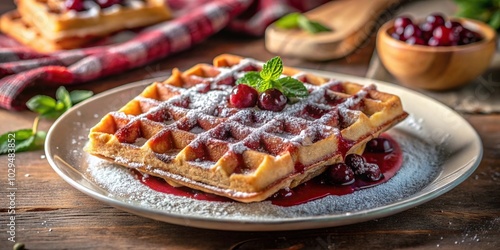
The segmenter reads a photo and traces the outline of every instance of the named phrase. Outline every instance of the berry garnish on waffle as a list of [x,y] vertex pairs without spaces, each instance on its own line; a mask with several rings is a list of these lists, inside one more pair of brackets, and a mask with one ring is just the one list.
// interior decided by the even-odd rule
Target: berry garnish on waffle
[[[281,67],[278,77],[266,78],[265,72],[270,63],[264,64],[254,60],[231,55],[222,55],[215,58],[213,65],[199,64],[184,72],[174,69],[170,78],[163,82],[156,82],[147,87],[142,93],[119,110],[105,115],[89,134],[90,141],[84,150],[90,153],[147,174],[163,178],[168,182],[219,195],[243,202],[262,201],[281,189],[294,187],[324,172],[328,166],[344,161],[345,155],[363,152],[365,144],[406,117],[407,113],[403,111],[399,97],[378,91],[374,85],[365,86],[318,77],[293,68]],[[257,88],[259,97],[255,102],[252,91],[240,90],[249,95],[252,100],[243,102],[245,107],[235,105],[233,98],[236,83],[242,84],[242,78]],[[283,108],[279,111],[261,104],[261,96],[269,90],[278,91],[287,99]],[[248,76],[259,74],[262,79],[247,80]],[[277,104],[281,105],[282,99],[278,94]],[[270,100],[271,106],[275,105],[276,101]],[[299,81],[303,88],[295,86]],[[261,84],[250,83],[255,80]]]

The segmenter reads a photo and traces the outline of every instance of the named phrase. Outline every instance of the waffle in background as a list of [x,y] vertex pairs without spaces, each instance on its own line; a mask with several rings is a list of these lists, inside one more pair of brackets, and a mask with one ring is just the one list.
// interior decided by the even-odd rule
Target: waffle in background
[[103,37],[122,30],[146,26],[169,19],[171,15],[165,0],[120,0],[115,4],[102,8],[93,0],[72,0],[81,2],[82,9],[78,11],[67,8],[65,2],[70,0],[17,0],[17,9],[2,15],[0,22],[1,31],[39,52],[50,52],[58,50],[79,48],[98,38]]
[[374,85],[365,86],[316,77],[293,68],[284,68],[283,73],[303,81],[310,92],[309,96],[293,104],[288,104],[282,112],[274,112],[253,108],[239,109],[228,106],[228,97],[235,82],[245,71],[261,69],[263,63],[231,55],[222,55],[214,59],[214,65],[200,64],[184,72],[174,69],[170,78],[163,82],[156,82],[147,87],[142,93],[119,110],[108,114],[90,131],[88,144],[85,149],[89,153],[144,173],[160,177],[174,185],[180,185],[227,197],[242,202],[262,201],[281,189],[294,187],[322,173],[328,165],[342,161],[345,154],[362,152],[366,142],[393,126],[407,116],[397,96],[377,91]]

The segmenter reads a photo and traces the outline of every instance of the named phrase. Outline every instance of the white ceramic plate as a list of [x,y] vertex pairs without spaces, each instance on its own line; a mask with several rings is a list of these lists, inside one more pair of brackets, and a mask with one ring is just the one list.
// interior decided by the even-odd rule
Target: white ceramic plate
[[[391,130],[403,137],[407,145],[415,144],[431,146],[408,150],[414,159],[419,160],[427,167],[431,165],[433,171],[429,171],[428,181],[417,189],[406,192],[400,192],[400,197],[393,197],[386,203],[367,202],[367,204],[357,205],[358,209],[346,208],[338,210],[330,209],[330,204],[336,204],[334,198],[316,201],[286,209],[274,205],[266,204],[217,203],[197,201],[186,198],[168,200],[168,206],[152,206],[150,200],[162,199],[166,195],[149,190],[147,194],[124,194],[122,190],[107,187],[91,176],[87,170],[91,157],[82,151],[89,129],[97,123],[102,116],[121,107],[128,101],[140,93],[153,79],[130,84],[107,91],[77,105],[67,112],[56,121],[49,131],[45,146],[46,156],[53,169],[66,181],[81,192],[110,205],[137,215],[175,224],[204,228],[245,231],[295,230],[336,226],[361,222],[391,215],[419,205],[439,196],[455,187],[472,174],[479,164],[482,157],[482,144],[475,130],[458,114],[442,104],[414,91],[390,84],[363,78],[318,71],[311,71],[319,75],[366,84],[375,83],[380,90],[396,94],[400,96],[406,111],[410,114],[409,118]],[[385,184],[372,188],[367,197],[377,196],[378,189],[382,190],[380,195],[384,195],[384,185],[392,185],[391,190],[401,190],[414,185],[410,180],[397,181],[406,173],[399,173]],[[437,155],[436,149],[441,152],[432,163],[425,162],[427,155]],[[402,171],[416,171],[414,166],[403,166]],[[359,202],[355,197],[364,195],[355,191],[353,202]],[[348,199],[340,201],[346,204],[350,203]]]

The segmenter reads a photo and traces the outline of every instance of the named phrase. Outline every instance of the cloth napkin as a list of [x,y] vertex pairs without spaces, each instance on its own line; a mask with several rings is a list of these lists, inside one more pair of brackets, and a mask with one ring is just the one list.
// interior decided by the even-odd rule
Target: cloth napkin
[[43,54],[35,52],[0,33],[0,107],[9,110],[20,110],[25,108],[25,104],[18,99],[19,95],[28,88],[42,88],[48,86],[68,85],[82,83],[142,66],[175,53],[189,48],[224,28],[238,32],[256,36],[262,36],[266,27],[272,22],[285,14],[292,12],[303,12],[318,6],[327,1],[323,0],[302,1],[298,0],[169,0],[168,3],[175,18],[137,31],[130,37],[131,31],[127,31],[129,38],[122,42],[108,43],[120,36],[124,37],[123,32],[107,38],[100,45],[86,48]]

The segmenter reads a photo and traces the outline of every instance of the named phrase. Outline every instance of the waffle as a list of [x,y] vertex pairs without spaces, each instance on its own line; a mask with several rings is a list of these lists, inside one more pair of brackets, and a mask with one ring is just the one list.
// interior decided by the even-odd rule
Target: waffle
[[236,79],[249,70],[260,70],[262,63],[251,59],[230,55],[220,55],[214,59],[213,65],[199,64],[184,72],[174,69],[171,76],[164,82],[156,82],[148,86],[143,92],[120,109],[105,115],[99,123],[91,129],[85,150],[89,153],[150,175],[160,177],[174,185],[180,185],[230,198],[237,201],[246,202],[262,201],[281,189],[294,187],[324,172],[328,165],[342,161],[345,154],[362,152],[367,141],[377,136],[406,117],[407,113],[403,109],[398,96],[377,91],[375,85],[363,86],[358,84],[327,79],[305,73],[293,68],[284,68],[283,74],[301,80],[310,92],[309,96],[287,105],[283,111],[275,112],[251,108],[238,109],[228,106],[228,97]]
[[88,38],[70,38],[60,39],[56,41],[49,40],[41,35],[40,32],[31,25],[22,19],[18,11],[14,10],[4,14],[0,18],[0,29],[9,36],[26,45],[32,48],[36,48],[37,51],[45,53],[60,50],[79,48],[92,42],[95,38],[86,37]]
[[[106,36],[121,30],[146,26],[169,19],[171,15],[165,0],[122,0],[119,4],[115,4],[101,9],[94,0],[83,0],[85,9],[81,11],[69,10],[65,7],[65,0],[17,0],[17,14],[8,13],[3,16],[3,22],[0,29],[5,33],[17,39],[21,42],[30,46],[34,49],[43,52],[48,52],[59,49],[68,49],[77,48],[89,41],[97,38]],[[26,24],[21,35],[15,33],[19,31],[7,24],[13,20],[19,21],[22,18],[22,23]],[[27,38],[31,35],[36,33],[36,37],[42,39],[47,48],[32,46],[39,43]]]

